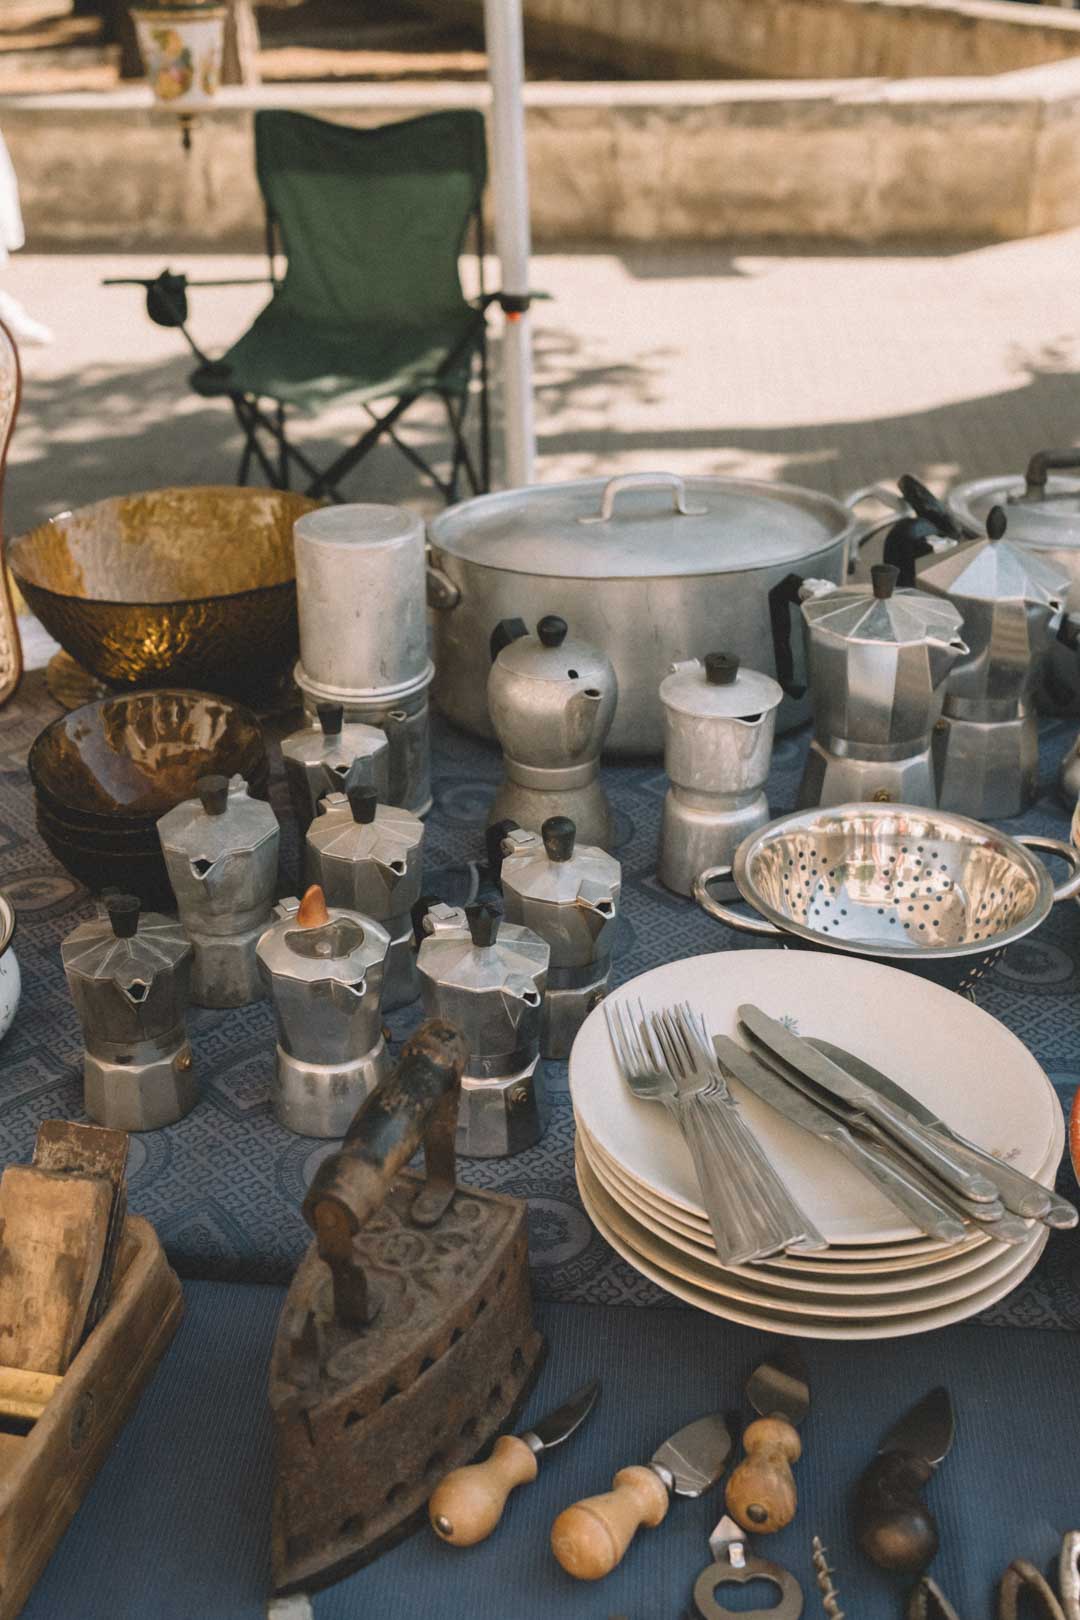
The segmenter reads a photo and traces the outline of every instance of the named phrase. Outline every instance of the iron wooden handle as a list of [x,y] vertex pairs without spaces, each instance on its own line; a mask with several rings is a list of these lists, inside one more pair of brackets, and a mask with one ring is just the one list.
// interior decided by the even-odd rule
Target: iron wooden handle
[[925,1460],[903,1452],[889,1451],[876,1457],[857,1484],[853,1501],[853,1517],[857,1539],[862,1550],[878,1567],[904,1572],[920,1572],[930,1564],[938,1548],[938,1532],[933,1518],[918,1493],[931,1477],[932,1467]]
[[783,1529],[794,1517],[797,1506],[797,1492],[791,1466],[801,1456],[802,1446],[797,1430],[783,1418],[768,1417],[754,1420],[743,1434],[744,1457],[730,1477],[725,1492],[726,1505],[733,1518],[748,1532],[765,1535]]
[[445,1542],[458,1547],[472,1546],[490,1535],[499,1522],[510,1494],[517,1486],[530,1483],[536,1478],[538,1467],[536,1455],[525,1441],[515,1436],[499,1437],[487,1461],[453,1470],[435,1489],[428,1503],[429,1519],[433,1529]]
[[564,1570],[579,1579],[596,1580],[608,1575],[620,1562],[638,1529],[643,1525],[653,1529],[663,1521],[669,1507],[669,1492],[659,1475],[651,1467],[633,1466],[619,1471],[614,1478],[611,1492],[577,1502],[562,1512],[552,1525],[551,1544],[555,1557]]

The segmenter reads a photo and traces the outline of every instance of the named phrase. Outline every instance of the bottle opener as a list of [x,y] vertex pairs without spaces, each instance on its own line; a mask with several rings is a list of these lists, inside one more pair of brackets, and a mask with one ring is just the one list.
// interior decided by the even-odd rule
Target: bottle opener
[[748,1553],[744,1533],[731,1517],[724,1515],[708,1539],[714,1561],[696,1579],[693,1594],[694,1609],[701,1620],[723,1620],[737,1612],[724,1607],[717,1599],[716,1592],[724,1586],[745,1584],[756,1579],[769,1581],[779,1592],[778,1603],[762,1610],[738,1611],[741,1620],[799,1620],[803,1610],[804,1600],[801,1585],[791,1573],[780,1565]]

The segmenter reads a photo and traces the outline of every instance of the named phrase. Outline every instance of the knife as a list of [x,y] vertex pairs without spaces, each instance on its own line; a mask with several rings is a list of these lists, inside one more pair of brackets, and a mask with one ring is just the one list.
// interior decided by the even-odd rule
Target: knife
[[998,1188],[980,1171],[974,1171],[955,1157],[949,1143],[911,1119],[907,1114],[824,1056],[817,1049],[751,1004],[742,1004],[737,1011],[740,1021],[755,1039],[829,1095],[837,1097],[885,1129],[917,1159],[962,1196],[976,1202],[994,1201]]
[[433,1492],[428,1504],[429,1520],[437,1535],[450,1544],[458,1547],[471,1546],[486,1538],[497,1526],[509,1496],[516,1486],[532,1482],[537,1477],[539,1456],[570,1438],[591,1412],[601,1386],[597,1379],[580,1388],[562,1405],[520,1435],[504,1435],[497,1440],[489,1457],[484,1462],[457,1468],[446,1475]]
[[828,1142],[924,1232],[944,1242],[960,1242],[967,1233],[963,1221],[945,1205],[927,1193],[888,1160],[864,1143],[841,1121],[788,1082],[756,1056],[748,1053],[729,1037],[720,1036],[713,1040],[718,1059],[739,1083],[799,1127]]
[[1066,1230],[1077,1225],[1080,1215],[1072,1204],[1041,1184],[962,1136],[899,1085],[860,1059],[831,1043],[811,1038],[812,1045],[863,1083],[912,1115],[917,1122],[948,1137],[960,1156],[973,1162],[996,1184],[1006,1208],[1027,1219],[1037,1219],[1052,1227]]
[[666,1516],[672,1494],[695,1499],[720,1482],[735,1442],[723,1414],[714,1413],[685,1426],[660,1446],[648,1465],[623,1468],[614,1477],[612,1491],[572,1504],[557,1517],[551,1529],[551,1549],[562,1568],[578,1579],[593,1580],[604,1577],[619,1564],[639,1526],[657,1527]]
[[935,1388],[903,1416],[884,1436],[875,1458],[856,1485],[852,1505],[855,1530],[860,1547],[880,1568],[917,1573],[929,1565],[938,1549],[938,1534],[935,1522],[918,1494],[952,1446],[955,1429],[952,1403],[946,1388]]

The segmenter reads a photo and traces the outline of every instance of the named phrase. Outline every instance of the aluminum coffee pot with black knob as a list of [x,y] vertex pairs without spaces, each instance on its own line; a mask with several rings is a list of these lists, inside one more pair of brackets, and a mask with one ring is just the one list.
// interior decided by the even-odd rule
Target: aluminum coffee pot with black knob
[[384,729],[357,721],[345,722],[342,703],[321,702],[316,706],[317,724],[309,724],[285,737],[281,746],[289,790],[300,831],[305,833],[323,798],[332,793],[346,793],[353,787],[371,787],[381,802],[387,802],[389,782],[389,745]]
[[142,913],[138,898],[113,892],[96,918],[78,925],[62,942],[61,959],[84,1035],[85,1110],[98,1125],[132,1131],[152,1130],[178,1121],[194,1107],[199,1097],[185,1025],[193,950],[178,921],[156,913]]
[[246,1005],[264,994],[255,954],[257,941],[269,921],[277,879],[280,827],[270,804],[249,797],[243,777],[205,776],[196,783],[198,798],[177,805],[157,822],[157,831],[184,931],[194,947],[190,998],[198,1006],[231,1007]]
[[542,1064],[539,1051],[542,1009],[550,956],[549,945],[529,928],[501,920],[495,907],[484,904],[457,908],[436,902],[422,920],[418,964],[426,1016],[440,1018],[461,1032],[469,1054],[462,1078],[457,1131],[457,1152],[467,1156],[510,1156],[534,1145],[543,1132],[546,1113]]
[[599,778],[600,755],[614,716],[618,692],[614,669],[603,651],[571,636],[565,619],[549,614],[539,621],[535,635],[523,634],[521,621],[503,621],[493,638],[494,658],[488,678],[487,695],[491,721],[504,753],[505,777],[490,808],[489,823],[508,818],[538,833],[544,821],[556,814],[573,818],[585,843],[607,847],[612,837],[611,811]]
[[621,887],[620,862],[598,847],[577,843],[574,822],[559,815],[546,821],[540,834],[524,829],[509,830],[504,838],[501,878],[507,920],[530,929],[550,945],[550,960],[541,1029],[541,1053],[544,1058],[565,1059],[584,1019],[607,993]]

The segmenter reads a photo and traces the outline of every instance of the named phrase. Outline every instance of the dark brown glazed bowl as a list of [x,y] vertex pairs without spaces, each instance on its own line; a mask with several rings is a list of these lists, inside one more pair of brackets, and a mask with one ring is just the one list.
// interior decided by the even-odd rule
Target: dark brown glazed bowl
[[78,663],[103,681],[119,687],[186,686],[256,698],[272,688],[298,652],[293,528],[294,520],[321,503],[292,492],[199,485],[113,497],[58,516],[8,544],[7,561],[25,599],[47,630]]
[[242,775],[255,795],[266,798],[269,769],[264,740],[256,717],[243,706],[212,694],[180,690],[151,690],[107,698],[70,712],[45,727],[31,746],[27,765],[41,810],[57,835],[67,834],[81,843],[80,832],[92,829],[117,836],[117,851],[124,847],[124,835],[141,832],[156,841],[155,822],[176,804],[195,797],[197,779],[205,774]]
[[39,803],[37,810],[37,826],[43,841],[52,854],[77,881],[96,894],[110,888],[136,894],[147,909],[174,911],[176,904],[160,847],[145,846],[122,851],[84,847],[77,837],[58,831],[44,819]]

